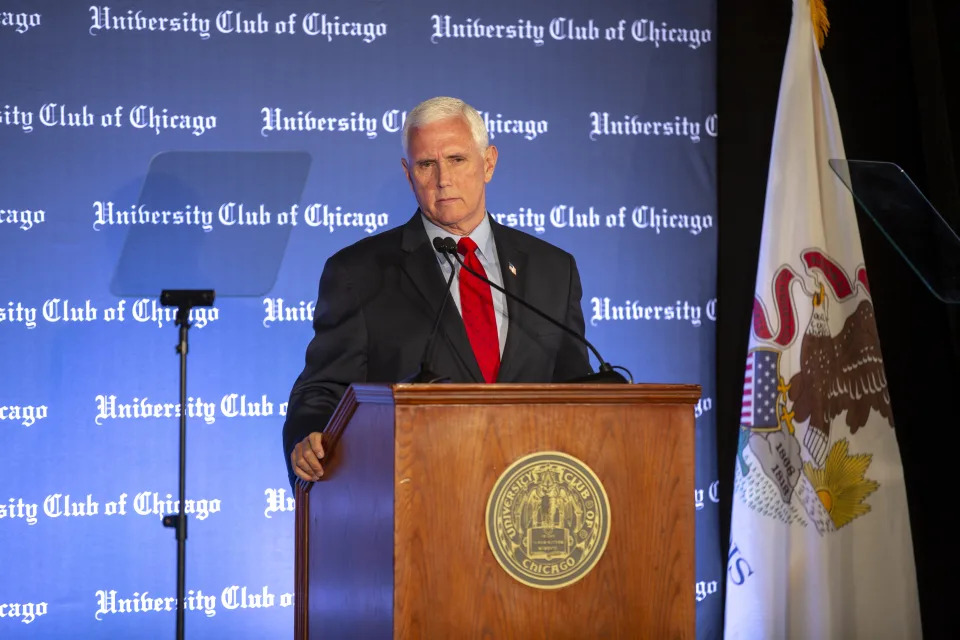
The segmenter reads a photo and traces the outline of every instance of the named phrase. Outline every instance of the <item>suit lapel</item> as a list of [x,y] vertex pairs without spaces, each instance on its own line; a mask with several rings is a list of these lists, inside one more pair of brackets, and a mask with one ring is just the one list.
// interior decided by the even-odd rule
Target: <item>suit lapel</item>
[[[525,300],[529,270],[527,269],[528,255],[512,245],[502,232],[502,227],[491,218],[490,222],[496,244],[504,288],[513,295]],[[522,352],[522,337],[519,330],[513,330],[520,326],[518,322],[525,310],[519,303],[507,296],[508,331],[497,379],[498,382],[510,381],[520,363],[519,358]]]
[[[445,295],[445,281],[437,261],[436,252],[430,244],[418,211],[402,228],[401,247],[404,253],[401,266],[428,309],[431,323],[436,316]],[[438,332],[447,342],[463,367],[476,382],[482,382],[483,378],[467,336],[462,319],[451,299],[445,307]]]

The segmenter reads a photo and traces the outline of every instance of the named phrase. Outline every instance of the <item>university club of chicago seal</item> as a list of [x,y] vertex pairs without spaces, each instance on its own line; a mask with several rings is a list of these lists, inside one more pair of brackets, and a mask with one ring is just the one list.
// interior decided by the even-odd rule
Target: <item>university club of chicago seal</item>
[[610,522],[609,503],[603,486],[594,472],[580,460],[561,452],[550,451],[531,454],[517,460],[504,471],[495,484],[488,501],[485,521],[487,536],[493,554],[507,573],[522,583],[535,588],[554,589],[565,587],[579,580],[595,566],[607,546]]

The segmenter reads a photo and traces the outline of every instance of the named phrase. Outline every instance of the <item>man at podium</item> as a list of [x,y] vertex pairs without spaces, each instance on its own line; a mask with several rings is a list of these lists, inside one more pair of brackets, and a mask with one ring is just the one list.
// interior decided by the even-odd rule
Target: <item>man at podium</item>
[[[293,386],[283,431],[283,445],[290,481],[320,479],[324,454],[320,434],[349,384],[356,382],[394,382],[402,380],[463,382],[563,382],[591,373],[585,344],[483,281],[484,277],[582,336],[584,332],[579,273],[573,256],[546,242],[495,222],[485,209],[485,186],[493,177],[499,151],[490,143],[483,120],[475,108],[456,98],[436,97],[417,105],[407,116],[402,131],[404,173],[420,208],[407,223],[360,241],[329,257],[322,272],[313,326],[315,333],[306,350],[306,365]],[[439,250],[452,251],[455,244],[459,261]]]

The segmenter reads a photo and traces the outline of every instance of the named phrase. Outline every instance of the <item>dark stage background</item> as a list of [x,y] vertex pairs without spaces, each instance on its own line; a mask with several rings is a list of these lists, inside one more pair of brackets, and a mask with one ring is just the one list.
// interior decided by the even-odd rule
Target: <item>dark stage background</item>
[[[848,158],[895,161],[913,178],[955,230],[960,228],[960,192],[957,168],[960,155],[960,42],[955,35],[960,23],[960,6],[948,0],[885,0],[862,2],[833,0],[826,3],[832,28],[821,53],[837,105]],[[869,219],[858,212],[861,233],[902,456],[909,503],[925,637],[946,637],[956,625],[951,602],[956,565],[952,538],[952,492],[955,486],[955,448],[949,445],[960,422],[955,405],[960,382],[960,324],[957,312],[933,298]],[[724,127],[718,146],[718,198],[724,222],[719,239],[718,292],[722,310],[718,320],[718,450],[721,487],[721,543],[727,543],[738,418],[773,124],[790,18],[791,3],[730,0],[718,4],[718,108]]]

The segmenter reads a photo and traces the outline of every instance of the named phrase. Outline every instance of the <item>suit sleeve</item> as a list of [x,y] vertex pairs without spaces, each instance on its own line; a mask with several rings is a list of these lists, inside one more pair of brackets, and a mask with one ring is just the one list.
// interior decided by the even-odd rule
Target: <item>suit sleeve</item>
[[320,280],[318,298],[313,321],[314,335],[307,348],[305,367],[294,384],[289,401],[283,431],[283,450],[291,485],[296,479],[291,467],[290,456],[295,445],[310,433],[323,430],[349,384],[365,381],[367,368],[367,328],[358,294],[347,270],[334,255],[326,263]]
[[[563,382],[592,373],[586,346],[581,342],[565,333],[561,341],[553,376],[553,382]],[[570,256],[569,281],[565,319],[566,325],[581,335],[585,335],[585,323],[581,305],[582,291],[580,277],[574,257]]]

